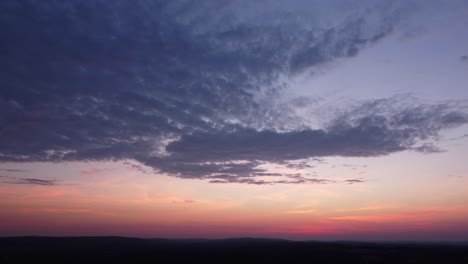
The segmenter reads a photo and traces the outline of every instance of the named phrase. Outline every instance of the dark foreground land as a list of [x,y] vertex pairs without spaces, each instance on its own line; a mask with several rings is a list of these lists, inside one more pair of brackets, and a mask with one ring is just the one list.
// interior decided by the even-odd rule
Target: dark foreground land
[[137,263],[286,263],[468,263],[468,244],[424,244],[390,243],[325,242],[299,242],[280,240],[241,238],[237,239],[213,240],[201,240],[197,239],[189,240],[143,239],[114,237],[78,237],[62,238],[40,237],[17,237],[13,238],[0,238],[0,263]]

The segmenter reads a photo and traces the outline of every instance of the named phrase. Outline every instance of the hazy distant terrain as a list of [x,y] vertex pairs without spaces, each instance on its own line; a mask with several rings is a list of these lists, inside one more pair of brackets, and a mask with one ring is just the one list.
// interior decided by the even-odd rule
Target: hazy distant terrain
[[71,238],[31,237],[19,237],[17,238],[0,238],[0,263],[17,263],[21,262],[34,263],[77,263],[102,262],[111,263],[122,262],[135,263],[139,262],[164,263],[172,263],[176,261],[186,261],[190,263],[205,263],[210,260],[217,263],[234,262],[251,263],[255,262],[280,263],[468,263],[468,243],[449,244],[370,243],[346,242],[300,242],[281,240],[243,238],[235,239],[213,240],[194,239],[186,240],[145,239],[114,237],[77,237]]

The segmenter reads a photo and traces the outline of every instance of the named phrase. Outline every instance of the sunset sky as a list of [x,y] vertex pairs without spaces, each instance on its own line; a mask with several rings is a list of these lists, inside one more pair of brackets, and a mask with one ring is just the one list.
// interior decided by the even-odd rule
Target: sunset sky
[[299,240],[369,240],[468,241],[468,2],[464,0],[372,0],[294,1],[266,0],[250,1],[192,0],[163,1],[153,0],[63,0],[59,1],[1,0],[0,5],[0,236],[120,236],[162,238],[205,238],[260,237]]

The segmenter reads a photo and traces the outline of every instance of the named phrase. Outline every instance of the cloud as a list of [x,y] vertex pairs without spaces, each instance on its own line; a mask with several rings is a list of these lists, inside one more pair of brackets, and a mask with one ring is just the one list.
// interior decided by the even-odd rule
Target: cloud
[[[291,174],[285,173],[265,173],[248,171],[243,174],[224,174],[214,173],[210,175],[200,175],[197,177],[208,178],[210,183],[238,183],[258,185],[288,184],[323,184],[336,183],[336,181],[331,180],[314,178],[310,178],[305,176],[300,173]],[[257,168],[252,171],[259,171]]]
[[0,162],[54,162],[73,161],[134,160],[159,172],[183,178],[200,178],[215,182],[235,182],[253,184],[292,183],[330,183],[323,179],[312,179],[305,176],[277,175],[261,167],[268,162],[286,165],[290,169],[303,170],[312,168],[299,161],[333,156],[356,157],[375,157],[406,150],[432,152],[438,150],[432,145],[421,145],[419,141],[435,139],[441,130],[466,123],[466,115],[450,103],[435,105],[401,105],[393,98],[367,101],[337,112],[324,128],[311,127],[290,108],[315,102],[305,98],[293,100],[290,105],[276,104],[275,100],[285,88],[285,79],[310,71],[341,58],[351,58],[367,47],[390,35],[398,25],[403,10],[387,1],[373,1],[351,4],[345,0],[338,4],[304,1],[281,2],[271,1],[147,1],[136,2],[117,0],[110,3],[103,1],[22,1],[18,3],[0,2],[0,29],[2,33],[0,75]]
[[0,169],[0,171],[9,172],[26,172],[26,170],[14,169]]
[[6,176],[0,176],[0,183],[9,184],[21,184],[34,185],[51,186],[56,185],[57,180],[35,179],[37,178],[18,178]]
[[106,170],[102,169],[92,168],[93,169],[81,170],[80,173],[82,175],[94,175],[99,174],[105,171]]
[[[262,162],[279,163],[310,158],[334,156],[351,157],[375,157],[406,150],[421,152],[438,151],[436,147],[429,143],[419,144],[425,140],[437,138],[438,134],[441,129],[459,126],[468,122],[466,114],[456,111],[457,107],[448,104],[430,105],[401,105],[402,100],[397,97],[388,99],[381,99],[364,103],[338,116],[324,129],[309,129],[287,132],[278,132],[270,130],[259,131],[254,129],[242,127],[231,127],[227,130],[220,130],[208,132],[196,132],[189,135],[185,135],[178,140],[167,145],[166,149],[169,155],[163,158],[148,159],[145,163],[151,166],[160,168],[163,172],[173,173],[180,172],[182,177],[204,178],[223,173],[234,177],[251,176],[262,176],[264,172],[258,168]],[[235,163],[231,161],[245,161]]]
[[362,179],[347,179],[349,180],[345,180],[344,182],[350,184],[362,183],[366,181]]
[[253,177],[244,177],[246,178],[238,177],[232,177],[232,179],[228,180],[221,180],[217,179],[208,181],[211,183],[240,183],[244,184],[261,185],[285,184],[323,184],[334,183],[335,181],[328,180],[322,179],[310,179],[304,178],[296,180],[262,180],[256,179]]
[[463,139],[468,137],[468,134],[466,134],[456,137],[454,137],[446,139],[445,140],[449,141],[453,141]]

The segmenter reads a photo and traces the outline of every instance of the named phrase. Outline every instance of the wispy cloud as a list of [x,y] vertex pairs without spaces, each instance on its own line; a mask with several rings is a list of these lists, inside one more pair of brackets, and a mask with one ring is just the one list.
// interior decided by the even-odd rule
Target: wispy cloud
[[464,135],[456,137],[448,138],[447,140],[451,141],[463,139],[468,137],[468,134],[464,134]]
[[20,184],[33,185],[52,186],[57,184],[57,180],[44,179],[30,178],[20,178],[5,176],[0,176],[0,183],[9,184]]
[[460,179],[464,177],[461,175],[455,175],[451,174],[447,176],[447,177],[455,179]]
[[80,173],[82,175],[94,175],[99,174],[105,171],[104,169],[92,168],[93,169],[81,170]]
[[25,172],[28,170],[13,169],[4,169],[0,168],[0,171],[9,172]]
[[342,181],[349,184],[353,184],[367,182],[363,179],[349,179],[347,180]]

